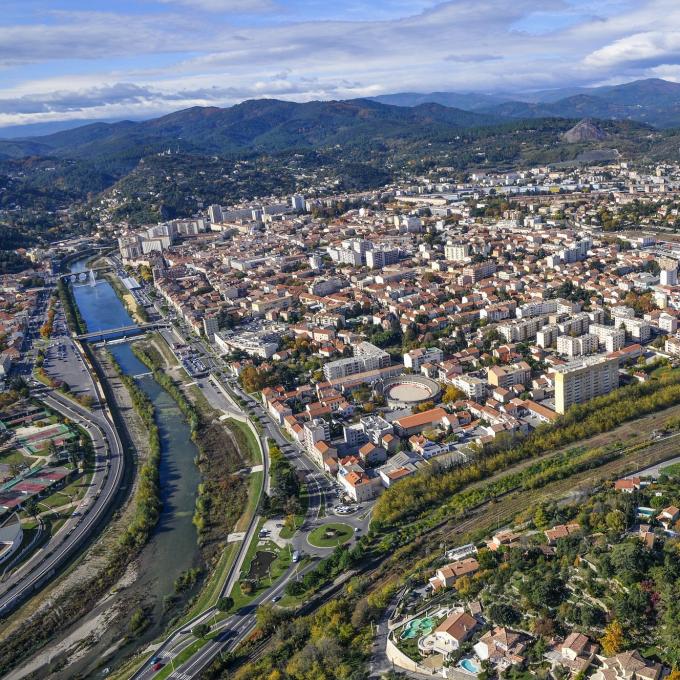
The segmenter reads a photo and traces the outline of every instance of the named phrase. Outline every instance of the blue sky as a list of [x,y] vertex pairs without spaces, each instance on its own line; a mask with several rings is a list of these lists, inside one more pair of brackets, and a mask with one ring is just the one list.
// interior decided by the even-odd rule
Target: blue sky
[[680,2],[676,0],[512,0],[334,0],[3,0],[0,18],[0,126],[65,120],[143,118],[195,105],[229,105],[248,98],[273,97],[296,100],[351,98],[390,92],[443,90],[497,92],[608,84],[650,76],[680,81]]

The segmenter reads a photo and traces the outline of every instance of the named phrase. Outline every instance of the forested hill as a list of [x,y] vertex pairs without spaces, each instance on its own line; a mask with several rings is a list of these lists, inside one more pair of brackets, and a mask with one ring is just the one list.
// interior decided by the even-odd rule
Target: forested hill
[[[602,150],[628,159],[655,153],[677,155],[677,136],[671,131],[660,132],[647,125],[625,121],[596,121],[602,138],[571,143],[563,134],[579,121],[552,117],[510,121],[432,103],[410,107],[394,106],[366,100],[296,103],[273,100],[252,100],[230,108],[193,108],[143,122],[96,123],[40,137],[0,141],[0,181],[5,188],[0,194],[0,221],[44,242],[71,232],[86,232],[102,219],[130,220],[132,224],[193,214],[201,205],[332,187],[334,191],[349,191],[380,187],[391,181],[442,167],[459,176],[473,168],[494,170],[575,160],[587,152]],[[99,196],[111,188],[117,189],[113,214],[101,216]]]
[[334,101],[299,103],[265,99],[247,101],[229,108],[196,107],[180,111],[155,119],[140,122],[96,123],[44,136],[0,141],[0,157],[13,158],[40,156],[94,160],[114,168],[132,167],[143,156],[168,149],[197,154],[237,154],[245,152],[274,152],[297,148],[314,148],[339,144],[361,145],[370,140],[386,142],[443,133],[451,134],[462,128],[493,124],[501,120],[496,116],[474,113],[430,103],[414,107],[397,107],[366,100]]

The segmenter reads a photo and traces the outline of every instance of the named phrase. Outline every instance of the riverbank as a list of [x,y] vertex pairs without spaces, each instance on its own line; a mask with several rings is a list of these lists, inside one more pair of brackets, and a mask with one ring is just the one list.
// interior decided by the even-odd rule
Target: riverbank
[[198,532],[199,546],[205,562],[213,568],[217,567],[226,545],[228,535],[235,527],[244,509],[249,503],[249,479],[238,472],[260,461],[253,461],[248,454],[248,449],[239,440],[238,434],[231,431],[219,418],[220,414],[208,404],[200,391],[196,392],[182,380],[173,380],[170,374],[171,367],[158,345],[159,339],[139,341],[133,344],[134,353],[152,372],[154,377],[176,401],[192,426],[192,437],[198,449],[197,463],[202,480],[198,490],[193,520]]
[[129,290],[123,284],[117,275],[108,271],[104,277],[126,309],[128,313],[136,323],[145,323],[149,321],[149,316],[144,307],[139,304]]

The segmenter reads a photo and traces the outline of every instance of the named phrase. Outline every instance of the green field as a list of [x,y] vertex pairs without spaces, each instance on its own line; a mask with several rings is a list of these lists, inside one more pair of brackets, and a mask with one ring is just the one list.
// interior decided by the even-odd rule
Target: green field
[[308,536],[308,540],[311,545],[322,548],[336,547],[349,541],[354,534],[352,527],[343,523],[329,523],[314,529]]
[[680,477],[680,463],[676,463],[674,464],[660,468],[660,473],[665,474],[671,477]]

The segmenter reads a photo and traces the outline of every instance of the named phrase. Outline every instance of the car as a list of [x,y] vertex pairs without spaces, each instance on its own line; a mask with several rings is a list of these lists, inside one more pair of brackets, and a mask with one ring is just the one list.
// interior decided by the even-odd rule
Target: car
[[275,603],[281,600],[281,595],[277,595],[272,598],[272,602]]
[[163,668],[163,663],[161,662],[156,662],[156,663],[152,665],[151,670],[155,672],[161,670],[159,669]]

